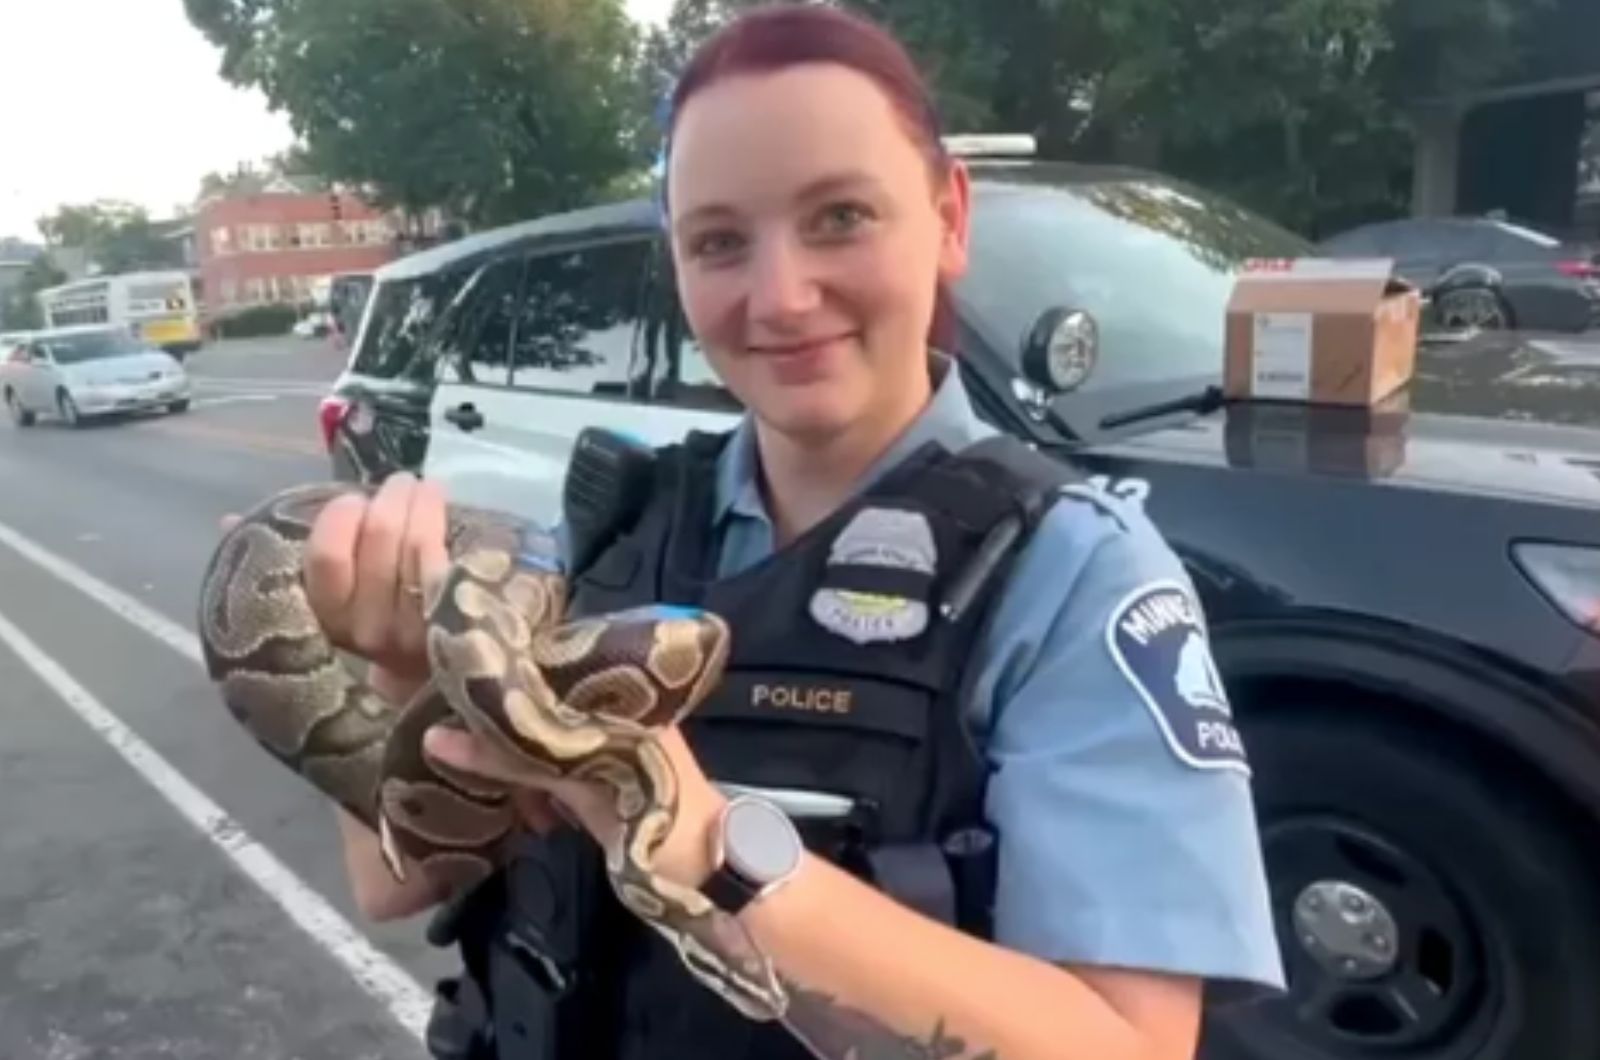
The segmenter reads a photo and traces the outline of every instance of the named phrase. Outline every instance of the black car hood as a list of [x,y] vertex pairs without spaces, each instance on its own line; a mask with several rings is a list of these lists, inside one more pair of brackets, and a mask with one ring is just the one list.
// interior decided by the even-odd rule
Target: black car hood
[[1119,447],[1132,451],[1154,448],[1179,459],[1284,472],[1363,478],[1377,483],[1522,498],[1526,500],[1600,508],[1600,335],[1551,337],[1501,334],[1427,345],[1419,354],[1416,376],[1403,391],[1373,409],[1321,407],[1275,402],[1234,402],[1217,412],[1168,429],[1128,437]]
[[1484,333],[1464,341],[1429,343],[1419,352],[1416,376],[1410,386],[1413,411],[1509,422],[1580,426],[1600,430],[1600,331],[1584,335],[1540,335],[1520,333]]

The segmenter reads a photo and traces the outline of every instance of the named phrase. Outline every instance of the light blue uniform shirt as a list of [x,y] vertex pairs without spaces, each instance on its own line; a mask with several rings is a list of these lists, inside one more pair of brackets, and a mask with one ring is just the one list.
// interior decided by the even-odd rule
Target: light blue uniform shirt
[[[996,902],[996,943],[1052,962],[1109,965],[1207,977],[1234,985],[1282,987],[1283,978],[1246,768],[1225,753],[1209,753],[1194,740],[1232,727],[1197,729],[1182,713],[1151,700],[1150,664],[1177,657],[1140,654],[1142,642],[1174,612],[1170,599],[1196,600],[1185,569],[1139,507],[1087,487],[1072,489],[1048,514],[1017,559],[987,634],[969,664],[979,668],[970,711],[995,769],[987,794],[987,815],[1001,837]],[[748,418],[736,431],[718,466],[715,512],[723,533],[718,570],[726,578],[762,560],[773,550],[773,528],[759,492],[753,433]],[[956,451],[995,432],[977,417],[956,370],[944,370],[930,405],[864,479],[862,489],[931,439]],[[1216,689],[1202,620],[1181,657],[1189,687]],[[1167,607],[1121,613],[1122,604],[1165,582]]]

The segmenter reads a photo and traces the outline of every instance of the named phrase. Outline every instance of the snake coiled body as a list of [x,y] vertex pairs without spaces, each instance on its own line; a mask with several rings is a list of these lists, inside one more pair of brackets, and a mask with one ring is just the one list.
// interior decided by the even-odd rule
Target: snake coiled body
[[422,735],[435,724],[461,726],[532,772],[597,782],[610,792],[623,829],[605,853],[608,876],[621,903],[674,944],[691,973],[752,1019],[781,1019],[786,997],[777,976],[740,927],[699,893],[658,875],[653,860],[678,815],[677,778],[656,736],[694,710],[721,679],[730,633],[720,617],[699,611],[654,606],[565,622],[566,585],[553,540],[524,522],[498,513],[454,506],[448,512],[447,546],[453,565],[424,606],[430,678],[408,704],[391,705],[363,681],[318,625],[303,588],[303,550],[316,516],[341,493],[370,491],[346,484],[321,484],[286,490],[255,508],[224,534],[202,577],[198,627],[208,670],[231,714],[270,754],[377,831],[389,870],[403,880],[408,860],[458,893],[495,871],[508,858],[520,821],[506,791],[490,781],[456,772],[422,753]]

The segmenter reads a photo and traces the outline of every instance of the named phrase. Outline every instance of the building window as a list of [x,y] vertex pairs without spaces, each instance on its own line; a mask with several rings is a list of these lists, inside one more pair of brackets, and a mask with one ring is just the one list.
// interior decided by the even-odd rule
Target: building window
[[302,223],[297,226],[298,245],[303,248],[320,248],[329,246],[331,242],[331,234],[329,225],[325,223]]
[[277,226],[266,224],[254,224],[245,226],[243,241],[244,249],[251,251],[267,251],[277,249],[281,246],[280,234]]
[[232,253],[231,230],[227,227],[219,227],[211,231],[212,248],[215,255],[224,256]]
[[392,231],[388,222],[383,220],[367,221],[341,221],[341,231],[345,242],[354,245],[380,245],[389,241],[392,237]]

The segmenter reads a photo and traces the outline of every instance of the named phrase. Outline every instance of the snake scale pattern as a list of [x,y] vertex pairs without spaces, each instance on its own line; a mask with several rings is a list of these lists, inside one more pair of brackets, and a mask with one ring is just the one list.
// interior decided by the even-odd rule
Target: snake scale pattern
[[752,1020],[782,1019],[787,999],[774,970],[739,924],[699,893],[657,875],[652,860],[674,823],[678,804],[676,775],[655,737],[695,709],[722,678],[730,634],[720,617],[699,611],[655,606],[565,622],[566,588],[552,539],[519,520],[493,511],[452,506],[448,516],[449,574],[423,606],[431,677],[409,704],[393,706],[367,685],[318,625],[303,588],[303,550],[316,516],[335,497],[371,487],[328,483],[291,488],[263,501],[223,535],[202,577],[198,627],[208,671],[231,715],[267,752],[377,832],[389,871],[403,881],[410,861],[457,893],[488,876],[508,858],[520,821],[503,787],[444,767],[422,753],[422,735],[436,723],[464,728],[532,771],[597,782],[610,792],[624,828],[604,854],[610,883],[622,904],[674,944],[690,973]]

